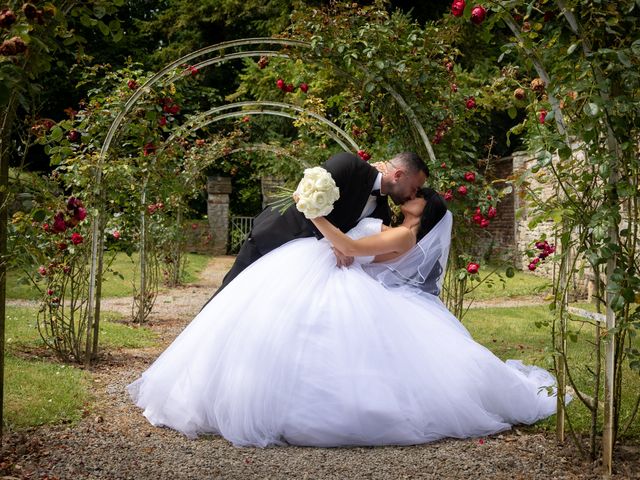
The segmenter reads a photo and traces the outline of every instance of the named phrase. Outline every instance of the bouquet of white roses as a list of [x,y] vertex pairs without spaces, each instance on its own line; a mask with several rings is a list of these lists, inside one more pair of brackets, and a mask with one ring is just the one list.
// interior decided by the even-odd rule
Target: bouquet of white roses
[[279,208],[282,213],[293,203],[292,195],[297,196],[296,206],[297,210],[301,212],[309,219],[328,215],[333,209],[334,202],[339,199],[340,193],[338,187],[328,171],[321,167],[306,168],[303,177],[294,192],[282,188],[281,200],[274,205],[273,208]]

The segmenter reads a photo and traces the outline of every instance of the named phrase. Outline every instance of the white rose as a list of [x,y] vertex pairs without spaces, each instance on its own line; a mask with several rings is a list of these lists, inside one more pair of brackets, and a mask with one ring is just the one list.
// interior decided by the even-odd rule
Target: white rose
[[335,183],[333,179],[328,175],[326,175],[319,178],[315,181],[315,188],[319,190],[327,191],[333,187],[335,187]]
[[328,204],[332,205],[333,202],[329,202],[329,198],[325,192],[320,191],[316,191],[313,195],[312,198],[312,202],[315,207],[319,209],[324,209]]
[[302,197],[307,197],[313,194],[315,184],[307,178],[303,178],[299,184],[297,190],[296,190],[298,194]]

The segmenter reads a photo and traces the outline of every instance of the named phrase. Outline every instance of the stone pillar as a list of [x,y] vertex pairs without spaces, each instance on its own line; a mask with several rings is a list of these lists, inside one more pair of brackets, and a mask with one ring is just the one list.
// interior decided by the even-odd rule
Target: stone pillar
[[226,254],[227,250],[227,245],[229,222],[229,196],[232,190],[230,177],[210,176],[207,179],[207,191],[208,195],[207,206],[207,211],[210,231],[212,236],[211,241],[212,246],[211,249],[213,254],[218,255]]
[[279,193],[278,187],[281,187],[285,185],[285,181],[274,177],[262,177],[261,181],[262,203],[262,209],[266,208],[270,204],[276,201],[275,194]]

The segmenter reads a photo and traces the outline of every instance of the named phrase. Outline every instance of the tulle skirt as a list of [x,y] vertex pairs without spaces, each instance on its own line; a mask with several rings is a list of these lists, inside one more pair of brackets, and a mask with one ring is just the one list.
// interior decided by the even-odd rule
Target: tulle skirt
[[127,388],[152,425],[170,427],[192,437],[205,433],[219,434],[238,446],[298,445],[323,446],[420,444],[444,437],[477,437],[508,429],[515,424],[529,424],[555,413],[554,378],[545,370],[515,361],[504,362],[472,339],[468,332],[437,298],[426,295],[408,295],[383,287],[365,273],[359,265],[337,269],[334,256],[326,241],[311,238],[294,240],[253,263],[210,302],[142,376]]

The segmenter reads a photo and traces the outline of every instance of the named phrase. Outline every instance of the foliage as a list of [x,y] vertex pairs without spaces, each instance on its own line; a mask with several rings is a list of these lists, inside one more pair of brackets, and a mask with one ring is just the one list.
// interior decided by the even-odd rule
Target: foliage
[[[575,388],[574,373],[579,367],[571,357],[571,347],[567,348],[568,314],[565,307],[573,276],[586,269],[595,273],[598,303],[615,315],[616,327],[605,331],[596,325],[591,382],[596,394],[602,389],[602,343],[614,342],[615,354],[613,405],[614,436],[624,432],[621,402],[628,384],[622,381],[630,375],[628,368],[640,372],[640,358],[632,340],[637,336],[639,312],[633,303],[640,286],[640,255],[637,247],[639,211],[638,206],[640,171],[638,116],[640,109],[640,40],[629,33],[637,31],[639,20],[638,4],[631,0],[605,4],[589,0],[548,2],[544,1],[529,3],[517,1],[491,3],[491,14],[486,26],[488,32],[508,27],[512,38],[504,45],[502,58],[508,68],[522,67],[532,72],[516,94],[525,105],[527,116],[511,131],[526,134],[528,147],[536,156],[536,163],[515,181],[530,203],[530,227],[549,220],[553,221],[553,237],[557,238],[560,251],[556,259],[560,269],[555,284],[553,331],[558,369],[567,371],[568,380]],[[599,406],[584,400],[592,414],[591,455],[595,456]],[[551,195],[541,196],[544,185],[556,185]],[[631,421],[639,412],[637,404],[625,417]]]

